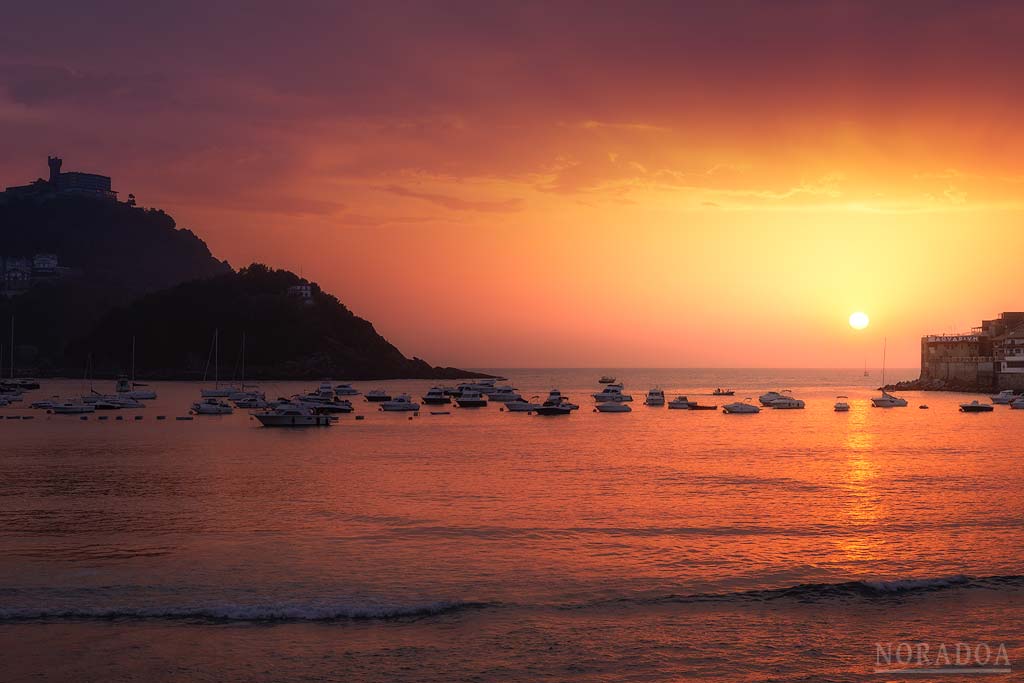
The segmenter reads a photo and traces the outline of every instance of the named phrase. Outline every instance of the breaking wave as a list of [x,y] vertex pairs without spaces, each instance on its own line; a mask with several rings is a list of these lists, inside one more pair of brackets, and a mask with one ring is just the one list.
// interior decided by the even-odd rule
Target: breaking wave
[[889,580],[861,580],[833,583],[806,583],[785,587],[732,592],[625,596],[577,603],[536,605],[496,602],[466,601],[443,601],[403,605],[334,603],[330,602],[238,604],[227,603],[197,606],[97,607],[62,607],[58,608],[0,607],[0,622],[36,621],[173,620],[214,623],[229,622],[332,622],[428,618],[466,611],[510,608],[579,610],[608,608],[618,606],[644,607],[657,605],[714,603],[743,605],[778,602],[814,603],[855,600],[900,600],[912,596],[953,589],[1012,590],[1024,588],[1024,576],[1018,575],[980,577],[954,576]]
[[447,602],[443,601],[413,605],[389,605],[301,604],[290,603],[249,605],[239,604],[224,604],[205,606],[181,606],[126,608],[62,608],[58,609],[16,608],[0,608],[0,621],[28,621],[51,620],[69,621],[128,620],[187,620],[217,622],[247,621],[276,622],[306,622],[360,620],[383,620],[434,616],[459,611],[486,608],[489,604],[477,602]]

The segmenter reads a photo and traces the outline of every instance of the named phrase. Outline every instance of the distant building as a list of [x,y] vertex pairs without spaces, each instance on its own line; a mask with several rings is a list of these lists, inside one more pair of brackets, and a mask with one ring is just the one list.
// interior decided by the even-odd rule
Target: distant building
[[13,296],[26,290],[31,286],[32,270],[30,259],[22,257],[3,257],[0,261],[2,261],[2,287],[4,295]]
[[39,179],[28,185],[7,187],[4,193],[10,196],[28,196],[41,197],[71,194],[103,199],[116,200],[117,192],[112,190],[111,178],[103,175],[73,171],[61,172],[62,159],[58,157],[48,157],[49,176],[47,180]]
[[57,254],[41,253],[33,256],[32,266],[33,276],[38,277],[44,277],[56,275],[59,267],[59,262]]
[[1024,312],[1004,312],[997,318],[984,321],[968,333],[949,335],[928,335],[921,338],[921,380],[927,382],[975,387],[981,390],[1014,388],[1024,389]]
[[288,288],[288,294],[300,300],[303,304],[310,305],[313,303],[312,292],[312,288],[310,284],[305,282],[297,285],[293,285]]
[[0,256],[0,292],[3,296],[12,297],[27,291],[34,283],[59,277],[63,277],[69,274],[70,269],[60,267],[57,254],[39,253],[30,258],[21,256],[13,257]]

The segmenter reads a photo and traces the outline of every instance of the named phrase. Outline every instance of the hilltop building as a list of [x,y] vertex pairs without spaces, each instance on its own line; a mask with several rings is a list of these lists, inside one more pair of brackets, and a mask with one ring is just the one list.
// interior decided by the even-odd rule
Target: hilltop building
[[952,335],[927,335],[921,338],[921,383],[936,386],[952,386],[981,390],[1024,389],[1024,312],[1004,312],[997,318],[984,321],[968,333]]
[[0,296],[13,297],[26,291],[35,284],[66,275],[70,269],[59,266],[58,255],[49,253],[38,253],[31,257],[15,256],[0,256]]
[[112,190],[111,178],[104,175],[74,171],[63,172],[61,169],[63,161],[60,157],[48,157],[49,177],[45,180],[41,178],[27,185],[7,187],[4,193],[0,193],[0,196],[17,197],[25,196],[41,198],[58,195],[77,195],[109,200],[117,200],[117,192]]

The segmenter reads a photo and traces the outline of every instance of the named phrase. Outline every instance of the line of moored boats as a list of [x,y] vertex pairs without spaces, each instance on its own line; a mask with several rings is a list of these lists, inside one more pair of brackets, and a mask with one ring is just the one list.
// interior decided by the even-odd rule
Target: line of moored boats
[[[266,426],[325,426],[337,419],[337,415],[354,412],[352,399],[362,394],[349,383],[322,382],[315,390],[272,400],[256,387],[249,385],[218,385],[200,390],[200,398],[190,406],[193,415],[228,415],[239,409],[250,410],[253,417]],[[502,404],[502,410],[549,416],[567,415],[581,407],[554,388],[545,397],[535,396],[526,399],[513,386],[497,384],[500,379],[483,379],[452,386],[433,386],[417,401],[407,393],[393,395],[383,388],[367,391],[363,399],[385,412],[419,412],[422,404],[436,409],[431,414],[446,414],[444,406],[470,409],[486,407],[490,403]],[[155,391],[126,377],[119,377],[113,393],[106,394],[90,389],[90,393],[71,399],[58,398],[36,401],[29,406],[57,414],[83,414],[98,411],[143,408],[144,402],[158,397]],[[780,410],[805,408],[805,401],[793,396],[790,390],[768,391],[758,397],[758,406],[751,398],[722,405],[722,412],[729,414],[755,414],[766,408]],[[631,413],[633,398],[613,376],[600,378],[601,390],[592,394],[595,413]],[[682,394],[668,400],[663,389],[655,387],[646,392],[643,402],[645,406],[687,410],[718,410],[718,405],[701,404]],[[989,405],[976,400],[960,404],[961,412],[991,412],[994,405],[1007,405],[1014,409],[1024,409],[1024,395],[1005,389],[992,397]],[[21,401],[23,392],[40,387],[37,381],[24,379],[0,382],[0,407]],[[908,401],[884,391],[871,399],[872,406],[882,408],[907,407]],[[839,396],[833,408],[837,412],[850,411],[847,396]],[[736,391],[716,387],[711,396],[734,396]]]

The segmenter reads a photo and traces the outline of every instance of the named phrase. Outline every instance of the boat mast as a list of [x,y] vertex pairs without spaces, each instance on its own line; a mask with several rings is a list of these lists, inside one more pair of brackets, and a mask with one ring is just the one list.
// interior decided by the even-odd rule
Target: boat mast
[[215,376],[215,388],[219,388],[219,328],[215,329],[214,344],[214,354]]
[[885,385],[886,356],[887,346],[887,337],[885,337],[883,345],[883,353],[882,376],[882,386],[884,391]]
[[135,356],[136,338],[134,335],[132,338],[131,367],[131,375],[130,380],[134,388],[135,380]]
[[245,362],[246,334],[243,330],[242,336],[241,353],[241,384],[240,388],[242,392],[245,390],[244,378]]
[[14,379],[15,347],[14,343],[15,335],[14,337],[15,329],[15,321],[13,313],[11,319],[11,330],[10,351],[11,355],[10,364],[10,378]]

